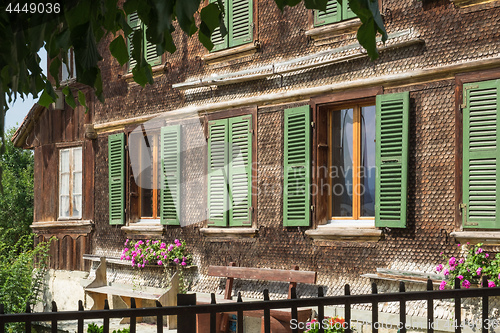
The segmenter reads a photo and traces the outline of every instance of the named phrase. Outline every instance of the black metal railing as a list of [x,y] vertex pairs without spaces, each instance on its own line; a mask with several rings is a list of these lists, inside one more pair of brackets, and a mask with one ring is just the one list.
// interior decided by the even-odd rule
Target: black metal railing
[[[243,332],[243,317],[246,311],[262,311],[265,332],[270,333],[271,327],[271,310],[280,309],[291,309],[291,320],[297,320],[297,307],[318,307],[318,321],[322,324],[324,317],[324,306],[341,305],[345,306],[346,333],[351,333],[351,305],[356,304],[372,304],[372,333],[378,333],[378,304],[388,302],[400,302],[400,314],[399,333],[406,333],[406,301],[427,301],[427,332],[434,332],[434,323],[433,304],[434,300],[449,299],[454,299],[454,312],[455,332],[460,333],[462,329],[461,308],[461,299],[470,298],[482,298],[481,321],[479,325],[483,333],[488,333],[492,321],[488,317],[489,309],[488,305],[489,297],[500,296],[500,287],[487,288],[487,280],[483,278],[483,288],[473,289],[460,289],[460,280],[456,280],[455,289],[441,290],[433,290],[432,280],[428,280],[426,291],[420,291],[406,292],[404,283],[400,282],[400,292],[378,294],[376,284],[372,283],[372,293],[363,295],[350,295],[350,285],[345,285],[345,295],[324,297],[323,287],[318,287],[318,297],[297,299],[295,290],[292,291],[292,299],[280,300],[269,300],[269,292],[264,290],[264,301],[257,301],[243,302],[240,294],[234,303],[227,302],[216,304],[215,294],[212,294],[211,304],[196,304],[196,294],[178,294],[177,306],[169,307],[163,307],[157,301],[157,307],[143,308],[136,308],[134,298],[131,302],[131,309],[110,309],[106,299],[103,310],[94,310],[84,311],[82,304],[79,300],[78,311],[57,311],[57,305],[52,301],[52,312],[32,313],[28,305],[26,313],[12,314],[3,314],[3,306],[0,304],[0,333],[5,333],[5,324],[17,322],[25,323],[25,332],[31,333],[31,326],[33,322],[51,322],[51,332],[57,332],[59,321],[77,320],[77,331],[83,333],[84,320],[99,319],[103,320],[104,333],[109,333],[109,318],[130,318],[130,332],[135,333],[137,329],[136,321],[137,317],[156,317],[157,332],[163,332],[163,316],[172,315],[177,315],[178,333],[196,333],[196,314],[210,314],[210,327],[206,329],[212,333],[217,331],[216,318],[216,313],[237,313],[237,326],[238,332]],[[300,328],[294,327],[291,332],[299,332]],[[323,327],[319,327],[319,332],[324,333]]]

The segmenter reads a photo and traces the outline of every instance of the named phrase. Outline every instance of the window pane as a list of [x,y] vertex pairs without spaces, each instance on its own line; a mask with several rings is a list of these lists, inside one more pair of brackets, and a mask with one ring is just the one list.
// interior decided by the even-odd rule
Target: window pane
[[359,190],[360,198],[360,216],[367,217],[373,217],[375,214],[375,179],[376,175],[375,158],[375,133],[376,129],[375,116],[375,106],[361,107],[360,127],[361,135],[360,170],[360,186]]
[[144,143],[141,147],[140,154],[141,172],[138,178],[139,179],[138,184],[141,188],[140,207],[141,205],[141,217],[152,217],[153,215],[152,207],[153,199],[152,197],[153,193],[153,170],[154,166],[153,161],[154,141],[152,140],[152,136],[144,136]]
[[77,172],[73,173],[73,194],[82,194],[82,173],[80,172]]
[[69,172],[69,153],[70,153],[68,149],[66,149],[60,151],[60,169],[61,173],[68,172]]
[[73,208],[72,217],[81,217],[82,201],[82,196],[80,195],[73,195]]
[[331,191],[332,195],[332,217],[352,217],[352,193],[353,177],[352,173],[353,159],[353,109],[343,109],[345,110],[335,111],[332,114],[332,130],[331,134],[332,140],[332,145],[331,149],[332,153],[331,169],[332,185]]
[[82,147],[73,149],[73,171],[81,171],[82,169]]
[[61,195],[63,196],[60,196],[60,203],[59,201],[60,209],[60,217],[69,217],[69,196],[65,195]]

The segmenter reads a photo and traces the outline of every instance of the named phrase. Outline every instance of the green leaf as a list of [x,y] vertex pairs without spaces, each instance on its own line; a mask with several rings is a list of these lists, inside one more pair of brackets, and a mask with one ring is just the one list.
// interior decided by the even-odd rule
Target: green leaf
[[221,11],[216,3],[210,3],[205,7],[201,10],[200,15],[201,21],[206,24],[206,25],[210,30],[210,32],[212,32],[220,25],[219,16],[221,15]]
[[88,108],[86,104],[86,100],[85,95],[82,91],[78,90],[78,102],[87,109],[88,109]]
[[359,42],[366,50],[371,59],[374,60],[378,58],[378,52],[376,46],[376,28],[373,19],[369,19],[368,21],[363,23],[359,28],[357,34],[357,38]]
[[127,47],[124,39],[122,35],[120,35],[114,39],[110,44],[109,48],[112,55],[117,59],[121,66],[125,64],[129,61],[129,57]]
[[123,4],[123,8],[126,14],[129,15],[137,11],[141,3],[141,1],[139,0],[128,0]]
[[45,87],[45,89],[40,97],[39,101],[38,99],[38,104],[43,105],[41,106],[47,107],[57,99],[57,97],[54,91],[52,86],[48,80]]
[[72,108],[74,109],[76,107],[76,103],[73,95],[70,88],[68,86],[64,86],[66,87],[63,87],[62,91],[65,96],[65,100],[68,105]]
[[197,30],[195,23],[194,16],[198,9],[200,4],[200,0],[182,0],[176,2],[176,13],[178,22],[182,30],[189,36],[193,35]]
[[52,59],[52,61],[49,68],[49,71],[52,77],[55,79],[56,83],[56,87],[59,87],[59,73],[62,64],[60,59],[58,58],[60,57],[55,57],[57,58]]
[[328,0],[304,0],[305,7],[308,9],[316,9],[324,11],[326,10],[326,8]]

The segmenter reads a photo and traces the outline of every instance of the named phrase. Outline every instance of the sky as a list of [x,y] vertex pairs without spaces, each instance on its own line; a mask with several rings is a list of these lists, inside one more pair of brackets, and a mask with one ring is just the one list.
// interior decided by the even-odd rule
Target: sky
[[[18,96],[17,100],[10,106],[6,114],[5,123],[5,129],[7,130],[13,127],[19,127],[23,121],[25,117],[31,108],[38,99],[33,99],[31,95],[24,98],[24,100]],[[40,63],[45,75],[47,74],[46,67],[46,54],[45,50],[39,52],[41,59]]]

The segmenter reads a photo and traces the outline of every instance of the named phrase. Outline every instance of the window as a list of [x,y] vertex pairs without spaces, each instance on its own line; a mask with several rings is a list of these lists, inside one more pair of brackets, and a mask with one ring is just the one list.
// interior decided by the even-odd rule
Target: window
[[350,94],[345,93],[326,98],[320,98],[312,103],[315,107],[313,123],[310,119],[309,105],[285,110],[284,143],[284,159],[283,222],[285,227],[294,226],[310,226],[311,215],[315,217],[316,225],[330,223],[337,225],[359,227],[369,226],[401,228],[406,226],[406,201],[407,177],[409,109],[409,92],[384,95],[372,95],[376,90],[369,88],[362,92],[352,94],[353,103],[342,99]]
[[[224,22],[228,33],[223,38],[221,35],[220,28],[216,28],[212,35],[212,41],[214,45],[212,51],[217,51],[249,43],[253,41],[253,0],[222,0],[224,7]],[[209,0],[212,2],[216,2],[218,0]]]
[[354,105],[345,108],[335,109],[329,112],[328,132],[329,136],[329,162],[330,198],[329,215],[332,220],[355,219],[373,219],[375,215],[375,132],[376,124],[375,120],[376,114],[375,105]]
[[77,148],[61,149],[60,151],[59,158],[59,218],[82,218],[82,147],[75,147]]
[[221,227],[234,226],[251,226],[252,222],[252,161],[253,133],[253,127],[252,114],[235,117],[208,121],[208,225]]
[[[156,131],[148,131],[147,135],[140,133],[131,133],[128,139],[130,167],[130,181],[129,185],[130,209],[129,222],[146,221],[172,225],[179,225],[180,171],[181,125],[171,125],[160,128]],[[125,133],[119,133],[108,136],[109,162],[109,207],[110,224],[125,224]]]
[[500,92],[500,80],[463,84],[463,168],[462,172],[463,180],[463,192],[462,196],[463,204],[462,215],[464,228],[500,228],[499,210],[500,206],[500,193],[497,189],[500,169],[500,151],[498,147],[498,133],[500,104],[499,100]]
[[348,0],[328,0],[327,2],[326,11],[314,10],[314,26],[320,26],[345,20],[356,17],[356,16],[349,7]]
[[146,27],[141,21],[136,12],[128,16],[128,23],[133,30],[133,32],[128,36],[128,40],[129,62],[129,72],[134,68],[136,64],[136,60],[132,58],[133,46],[131,42],[133,40],[135,32],[139,30],[142,32],[142,40],[141,51],[143,55],[145,60],[152,66],[161,64],[161,55],[157,55],[156,45],[146,41]]
[[64,63],[62,64],[61,77],[61,81],[63,82],[72,79],[76,78],[76,70],[75,63],[74,50],[69,48],[67,56],[68,58],[68,63],[66,66]]

